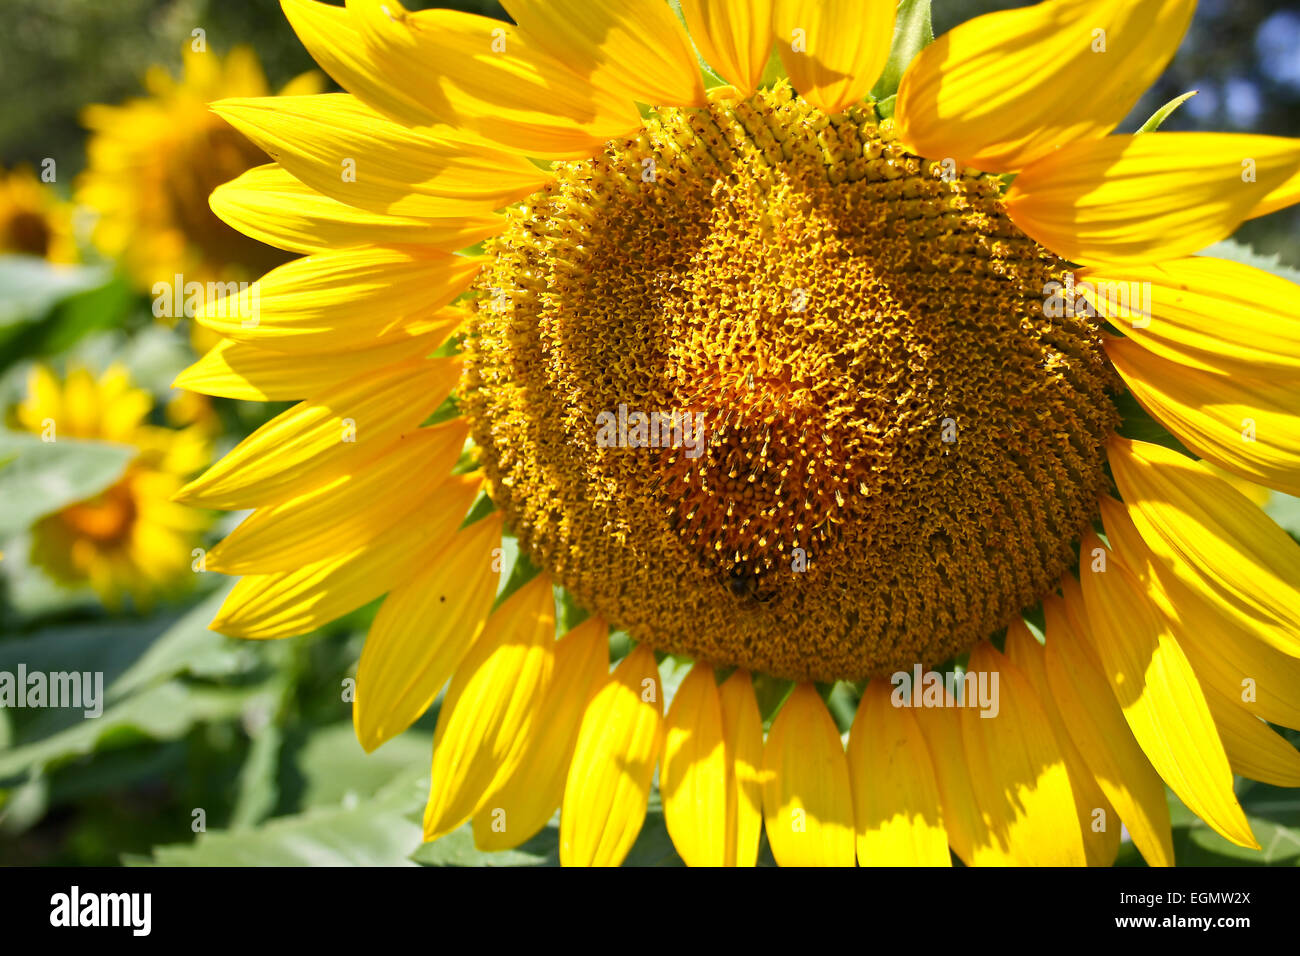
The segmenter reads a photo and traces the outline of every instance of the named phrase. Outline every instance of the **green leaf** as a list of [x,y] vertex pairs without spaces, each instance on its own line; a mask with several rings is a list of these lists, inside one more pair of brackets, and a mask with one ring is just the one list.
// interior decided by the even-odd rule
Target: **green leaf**
[[140,308],[136,292],[122,276],[115,276],[111,281],[84,291],[79,291],[59,302],[39,321],[29,322],[0,329],[0,367],[6,367],[23,358],[64,356],[85,337],[96,332],[121,332],[129,328],[152,327],[153,319],[147,310]]
[[423,843],[410,858],[413,862],[428,866],[462,867],[475,866],[493,867],[516,866],[558,866],[558,825],[554,821],[516,849],[496,852],[483,852],[474,845],[471,823],[467,824],[431,843]]
[[765,730],[769,729],[772,721],[781,706],[796,686],[791,680],[758,673],[753,675],[754,687],[759,710],[763,720]]
[[[423,805],[428,780],[409,776],[398,781],[371,800],[350,806],[312,810],[303,814],[273,819],[258,827],[201,833],[192,844],[154,847],[152,863],[164,866],[414,866],[409,857],[421,841],[421,827],[408,817]],[[129,863],[144,862],[128,858]]]
[[34,634],[0,642],[0,670],[14,672],[20,662],[31,672],[87,671],[103,673],[106,701],[117,701],[148,686],[158,684],[184,673],[211,678],[250,672],[258,661],[259,645],[243,642],[209,631],[207,627],[233,581],[182,615],[168,613],[130,622],[108,621],[61,627],[46,627]]
[[111,276],[110,269],[102,266],[65,266],[53,265],[32,256],[0,256],[0,328],[41,318],[62,300],[105,284]]
[[1264,510],[1277,524],[1294,537],[1300,537],[1300,499],[1282,492],[1272,492]]
[[0,538],[22,531],[38,519],[73,503],[93,497],[118,479],[136,452],[130,446],[60,439],[50,442],[42,441],[39,436],[12,432],[0,432],[0,500],[5,504],[0,516]]
[[259,686],[234,689],[209,689],[172,681],[150,689],[104,709],[98,718],[84,718],[81,710],[44,710],[40,718],[25,728],[21,739],[28,741],[0,755],[0,781],[53,763],[93,752],[99,747],[136,741],[141,737],[158,740],[174,739],[184,734],[197,722],[237,718],[263,688]]
[[[728,81],[715,72],[701,54],[692,37],[692,45],[706,91],[719,87],[728,85]],[[669,0],[669,5],[683,27],[687,27],[686,19],[681,8],[681,0]]]
[[293,782],[282,782],[282,798],[291,797],[294,807],[301,809],[332,806],[349,806],[371,798],[398,779],[421,771],[427,779],[432,752],[432,733],[411,729],[389,741],[372,754],[366,754],[357,741],[351,720],[330,725],[315,731],[292,750]]
[[[1240,847],[1224,839],[1191,811],[1171,792],[1167,793],[1173,832],[1173,841],[1176,865],[1184,866],[1300,866],[1300,795],[1297,791],[1237,778],[1235,790],[1253,832],[1260,845],[1259,850]],[[1116,866],[1146,866],[1144,861],[1130,842],[1124,842]],[[1300,741],[1300,734],[1288,731],[1284,734],[1293,745]]]
[[1158,444],[1178,451],[1191,457],[1196,457],[1159,422],[1150,415],[1137,401],[1128,390],[1126,390],[1113,398],[1116,409],[1121,416],[1122,421],[1118,431],[1125,438]]
[[897,7],[893,40],[888,60],[880,77],[871,94],[877,101],[893,97],[896,93],[903,75],[914,57],[934,39],[931,16],[931,0],[901,0]]
[[1300,270],[1282,263],[1277,254],[1266,256],[1255,252],[1250,246],[1231,240],[1227,240],[1208,247],[1202,254],[1248,265],[1276,275],[1294,283],[1300,284]]
[[838,681],[830,688],[829,692],[825,697],[826,704],[841,734],[848,733],[856,716],[858,704],[861,697],[861,689],[850,682]]
[[670,709],[672,701],[681,683],[692,668],[693,663],[690,659],[673,655],[664,655],[658,663],[658,668],[663,697],[662,706],[663,712],[667,713]]
[[1136,132],[1143,133],[1157,130],[1180,105],[1197,94],[1197,90],[1193,90],[1176,97],[1163,105],[1148,118]]
[[231,579],[188,611],[154,639],[132,664],[110,684],[107,696],[112,699],[123,697],[144,687],[184,674],[202,677],[223,677],[250,671],[258,661],[260,645],[227,637],[207,629],[235,582]]
[[[764,88],[770,88],[780,81],[787,78],[787,74],[784,65],[776,48],[771,48],[759,85]],[[776,43],[790,43],[790,37],[783,38],[777,37]]]
[[239,772],[238,789],[230,824],[235,829],[254,826],[274,812],[279,797],[278,774],[284,735],[282,727],[272,719],[265,722],[263,726],[248,730],[252,739],[248,754]]

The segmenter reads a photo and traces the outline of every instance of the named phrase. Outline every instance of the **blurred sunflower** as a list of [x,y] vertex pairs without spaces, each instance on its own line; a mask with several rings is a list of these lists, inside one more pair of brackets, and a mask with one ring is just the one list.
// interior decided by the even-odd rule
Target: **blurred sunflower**
[[[208,103],[221,97],[264,96],[270,92],[261,66],[251,48],[238,47],[223,59],[217,54],[186,49],[182,77],[177,81],[162,65],[149,68],[144,81],[148,95],[117,106],[93,105],[84,109],[83,122],[91,134],[87,146],[88,166],[78,183],[77,200],[98,212],[92,239],[105,255],[123,262],[136,285],[146,290],[179,274],[197,283],[249,280],[286,259],[285,255],[232,229],[212,214],[207,200],[214,187],[266,160],[265,154],[208,109]],[[281,92],[291,95],[318,93],[322,79],[314,71],[292,80]]]
[[78,502],[38,521],[32,528],[32,561],[62,585],[92,587],[106,606],[118,609],[128,594],[138,606],[148,608],[157,597],[180,589],[191,574],[192,553],[200,531],[210,523],[204,515],[170,501],[185,479],[211,461],[205,425],[176,430],[146,423],[154,403],[148,392],[133,386],[125,369],[114,365],[97,378],[84,368],[72,369],[63,383],[46,367],[37,365],[30,374],[28,396],[16,409],[17,424],[26,430],[58,439],[74,439],[109,442],[132,446],[137,452],[118,481],[93,498]]
[[53,263],[72,263],[78,258],[74,235],[71,205],[61,199],[52,186],[40,181],[29,167],[18,167],[8,172],[0,171],[0,254],[23,254],[41,257]]
[[[367,750],[405,730],[449,683],[437,725],[425,836],[434,840],[470,819],[480,848],[517,847],[559,810],[564,864],[618,864],[642,826],[657,767],[667,829],[688,864],[755,863],[762,829],[780,864],[936,864],[1082,864],[1114,861],[1123,823],[1149,864],[1174,862],[1164,785],[1229,841],[1257,845],[1233,790],[1233,771],[1278,785],[1300,785],[1300,755],[1264,721],[1300,728],[1300,548],[1243,495],[1187,453],[1120,436],[1123,386],[1195,454],[1254,484],[1300,493],[1294,383],[1300,364],[1300,296],[1292,284],[1240,264],[1191,255],[1300,193],[1300,141],[1263,136],[1111,132],[1172,56],[1194,10],[1192,0],[1059,0],[971,20],[911,57],[895,96],[867,94],[908,60],[890,61],[894,3],[681,0],[682,19],[659,0],[505,0],[516,26],[444,9],[409,13],[392,0],[282,1],[300,40],[349,94],[225,101],[214,108],[276,160],[215,191],[212,208],[236,228],[304,257],[271,271],[235,313],[200,318],[224,339],[177,381],[200,392],[251,400],[304,399],[253,434],[178,496],[201,507],[256,510],[210,555],[209,568],[242,576],[212,627],[252,639],[301,634],[385,594],[360,659],[353,722]],[[906,708],[889,675],[953,663],[1000,679],[994,720],[970,706]],[[815,682],[867,680],[846,747]],[[541,572],[494,607],[505,528]],[[765,735],[752,674],[796,681]],[[656,652],[696,660],[665,712]],[[593,615],[555,640],[554,583]],[[639,642],[609,673],[608,621]],[[733,85],[706,91],[695,50]],[[774,39],[788,79],[763,80]],[[1021,619],[1041,602],[1045,641]],[[453,254],[491,235],[480,254]]]

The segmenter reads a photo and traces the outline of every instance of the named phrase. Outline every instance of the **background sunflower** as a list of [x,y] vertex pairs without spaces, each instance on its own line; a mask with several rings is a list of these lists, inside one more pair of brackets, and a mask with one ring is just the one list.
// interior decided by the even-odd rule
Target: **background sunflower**
[[[492,843],[490,820],[476,820],[430,844],[420,844],[429,755],[439,705],[367,758],[359,752],[351,724],[354,666],[377,609],[373,602],[295,642],[235,643],[205,630],[226,597],[224,578],[190,572],[191,565],[236,568],[252,559],[238,547],[212,548],[234,522],[221,523],[195,546],[164,545],[167,563],[183,568],[196,588],[189,596],[158,595],[153,607],[122,608],[67,588],[30,558],[30,542],[78,500],[110,501],[129,475],[130,461],[107,435],[72,435],[56,457],[33,457],[30,436],[0,435],[0,495],[25,507],[4,509],[0,668],[96,666],[105,671],[111,703],[100,723],[0,712],[0,862],[292,862],[465,864],[486,860],[473,846]],[[157,75],[182,76],[181,50],[201,26],[215,55],[251,42],[274,91],[313,66],[274,3],[135,0],[113,5],[16,0],[6,11],[16,26],[0,42],[0,62],[12,87],[31,91],[0,117],[0,166],[59,161],[52,195],[65,202],[86,155],[78,118],[87,104],[116,104],[149,92],[140,82],[150,64]],[[173,377],[194,360],[184,339],[151,327],[150,302],[137,291],[183,244],[150,226],[133,241],[125,231],[103,260],[93,247],[79,268],[0,259],[0,405],[15,409],[26,397],[36,362],[66,369],[123,366],[154,407],[149,429],[202,428],[223,452],[287,405],[290,393],[230,394],[205,403],[169,390]],[[1199,89],[1167,122],[1165,131],[1216,129],[1294,135],[1300,128],[1300,76],[1293,65],[1300,19],[1270,3],[1202,3],[1180,54],[1120,127],[1128,130],[1176,95]],[[1237,792],[1262,851],[1237,849],[1172,799],[1173,849],[1179,863],[1300,863],[1300,808],[1292,791],[1239,781]],[[1246,245],[1219,251],[1297,281],[1300,217],[1292,210],[1246,223],[1234,238]],[[858,690],[845,682],[824,688],[835,728],[769,726],[790,685],[776,680],[756,687],[757,718],[781,739],[849,732]],[[679,863],[656,790],[627,863]],[[681,661],[636,656],[628,664],[660,679],[666,696],[685,702],[709,699]],[[562,833],[543,818],[534,838],[489,860],[494,863],[555,863]],[[1300,505],[1287,495],[1265,491],[1233,474],[1237,483],[1295,536],[1300,530]],[[257,357],[230,345],[183,382],[196,388]],[[934,10],[935,33],[1010,3],[953,1]],[[675,791],[691,763],[669,725],[660,770]],[[513,592],[525,570],[509,537],[499,558],[502,593]],[[571,639],[585,635],[576,605],[561,592],[554,612]],[[1169,435],[1134,406],[1123,410],[1146,440],[1169,441]],[[281,253],[251,243],[242,266],[254,276]],[[141,135],[127,114],[100,114],[110,134]],[[80,197],[111,217],[116,203],[99,188]],[[1120,864],[1142,863],[1132,840],[1118,846]],[[496,5],[468,3],[460,8],[500,16]],[[848,761],[882,760],[882,754],[849,751]],[[236,193],[227,192],[226,216],[239,216]],[[626,654],[626,635],[614,634],[613,654]],[[412,342],[390,342],[393,361]],[[218,229],[210,248],[229,249],[222,239]],[[765,842],[757,859],[774,862]],[[858,713],[879,704],[868,695]]]

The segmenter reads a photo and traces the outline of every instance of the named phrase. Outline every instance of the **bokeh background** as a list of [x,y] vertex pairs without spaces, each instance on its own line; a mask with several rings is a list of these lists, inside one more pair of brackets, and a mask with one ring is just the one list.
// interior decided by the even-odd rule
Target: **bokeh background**
[[[32,477],[0,466],[0,549],[0,670],[103,671],[107,697],[102,718],[85,721],[72,711],[0,709],[0,864],[232,863],[533,864],[555,862],[553,834],[546,833],[517,852],[484,860],[464,832],[417,850],[436,708],[409,732],[367,758],[353,739],[346,690],[373,607],[365,608],[309,637],[261,644],[231,641],[205,629],[231,582],[219,575],[199,573],[153,600],[109,608],[93,589],[62,584],[28,558],[37,506],[28,500]],[[204,29],[209,49],[222,55],[240,43],[254,48],[274,90],[314,66],[272,0],[5,0],[5,29],[0,32],[0,170],[57,160],[56,192],[67,199],[86,164],[85,106],[141,96],[143,75],[155,63],[176,74],[195,27]],[[84,243],[80,264],[56,269],[30,257],[0,257],[0,425],[12,429],[34,365],[42,362],[59,375],[79,366],[99,372],[116,362],[153,398],[152,425],[176,429],[200,423],[218,455],[285,405],[219,400],[201,408],[179,406],[169,383],[195,356],[185,322],[172,329],[153,320],[148,296]],[[1204,0],[1174,63],[1122,127],[1132,131],[1161,104],[1190,89],[1199,91],[1162,128],[1300,135],[1300,7],[1270,0]],[[1241,796],[1266,852],[1252,855],[1226,844],[1175,803],[1176,846],[1180,863],[1300,864],[1300,799],[1291,791],[1243,783]],[[1236,238],[1282,274],[1300,278],[1300,208],[1246,223]],[[43,480],[92,495],[116,477],[111,465],[73,459]],[[655,805],[630,863],[677,863]],[[983,12],[1020,5],[996,0],[934,0],[936,33]],[[1300,528],[1296,501],[1275,496],[1268,508],[1294,535]],[[438,4],[503,17],[496,2],[463,0]],[[218,518],[197,540],[208,548],[233,521]],[[1141,864],[1127,843],[1120,863]],[[81,230],[94,211],[77,210]]]

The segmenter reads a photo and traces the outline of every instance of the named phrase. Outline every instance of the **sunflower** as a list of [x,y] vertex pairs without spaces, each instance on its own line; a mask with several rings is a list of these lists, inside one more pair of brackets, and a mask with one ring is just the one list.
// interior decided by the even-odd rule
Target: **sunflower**
[[[432,841],[469,821],[481,849],[517,847],[559,813],[562,863],[619,864],[642,828],[656,771],[668,833],[687,864],[754,864],[762,831],[780,864],[1110,864],[1124,826],[1149,864],[1174,862],[1165,785],[1229,841],[1257,846],[1233,787],[1234,773],[1285,786],[1300,785],[1300,756],[1267,722],[1300,727],[1300,548],[1209,464],[1258,486],[1300,493],[1300,436],[1293,404],[1300,340],[1297,288],[1248,266],[1192,254],[1300,195],[1300,141],[1253,135],[1111,133],[1172,56],[1194,10],[1191,0],[1061,0],[976,18],[911,55],[890,2],[723,2],[638,0],[505,0],[515,26],[444,9],[408,13],[392,0],[282,1],[299,38],[347,94],[229,100],[213,108],[276,159],[214,192],[212,208],[235,228],[303,257],[269,272],[233,313],[199,318],[223,337],[177,384],[247,401],[300,399],[181,491],[180,501],[254,512],[210,555],[209,568],[241,576],[212,627],[255,640],[300,634],[383,596],[359,661],[353,721],[367,751],[405,730],[448,685],[438,715],[424,837]],[[1174,436],[1162,445],[1123,435],[1134,399]],[[824,698],[830,683],[859,699],[846,742]],[[502,586],[503,532],[524,555]],[[662,677],[684,659],[694,665],[675,689]]]
[[[234,96],[264,97],[269,91],[262,68],[251,48],[238,47],[223,59],[215,53],[187,48],[179,81],[160,65],[151,66],[145,77],[146,96],[116,106],[90,105],[81,118],[91,134],[87,144],[88,166],[78,182],[77,201],[98,211],[92,239],[103,254],[123,262],[131,279],[142,289],[151,290],[157,282],[173,282],[176,275],[201,283],[251,280],[287,257],[232,229],[212,214],[207,199],[213,188],[265,160],[265,154],[207,109],[210,100]],[[320,90],[320,75],[310,72],[290,82],[282,91],[287,94],[309,94]]]
[[46,571],[56,582],[72,587],[91,586],[107,607],[119,608],[128,594],[138,606],[148,607],[158,596],[180,590],[191,573],[198,533],[210,523],[203,515],[169,500],[189,476],[210,462],[209,443],[204,426],[175,430],[146,423],[154,404],[148,392],[133,386],[127,372],[120,366],[111,367],[97,377],[85,368],[73,368],[62,383],[46,366],[36,366],[30,374],[27,398],[15,409],[18,426],[52,441],[68,439],[108,442],[132,447],[136,451],[121,477],[93,498],[77,502],[39,520],[32,528],[32,563]]
[[71,206],[58,196],[53,187],[40,181],[29,167],[18,167],[8,172],[0,171],[0,254],[17,254],[37,256],[54,263],[71,263],[77,260]]

